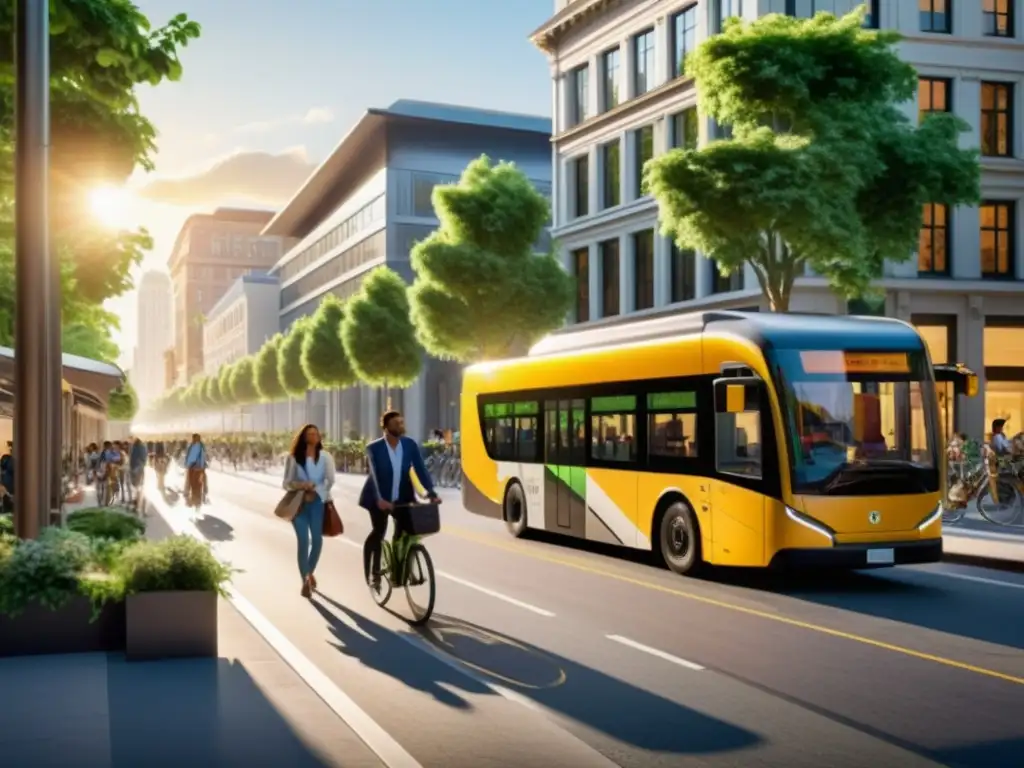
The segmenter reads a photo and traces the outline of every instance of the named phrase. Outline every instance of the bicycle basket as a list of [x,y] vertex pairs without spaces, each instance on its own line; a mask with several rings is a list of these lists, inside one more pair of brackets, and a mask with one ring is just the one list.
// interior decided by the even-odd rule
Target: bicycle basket
[[396,508],[395,513],[397,519],[404,529],[413,535],[420,537],[440,533],[440,522],[439,509],[436,504],[428,503]]

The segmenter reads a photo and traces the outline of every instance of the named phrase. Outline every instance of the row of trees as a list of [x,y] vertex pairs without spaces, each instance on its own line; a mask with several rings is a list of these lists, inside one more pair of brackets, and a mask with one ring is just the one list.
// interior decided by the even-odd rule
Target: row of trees
[[[916,94],[917,74],[896,52],[898,34],[864,30],[862,9],[840,19],[823,13],[808,21],[774,14],[750,23],[731,22],[723,34],[709,38],[686,60],[686,72],[696,80],[701,112],[730,129],[730,137],[692,149],[675,149],[646,163],[643,182],[658,203],[662,228],[683,248],[699,250],[713,259],[724,276],[751,264],[771,309],[787,311],[795,281],[810,267],[844,297],[868,297],[887,260],[906,261],[916,248],[923,207],[928,203],[955,205],[976,202],[979,196],[978,152],[957,146],[966,125],[952,114],[934,112],[915,125],[897,108]],[[158,410],[173,413],[200,408],[277,400],[315,388],[345,387],[359,381],[378,386],[405,386],[419,374],[423,352],[464,363],[521,354],[543,334],[561,325],[572,303],[574,283],[552,254],[536,255],[532,248],[549,219],[549,203],[516,167],[482,158],[469,165],[457,185],[436,187],[432,199],[441,226],[411,252],[415,280],[410,288],[392,271],[378,267],[347,305],[329,296],[311,318],[296,323],[285,336],[272,338],[257,355],[169,395]]]
[[441,226],[413,249],[412,262],[416,277],[411,287],[390,268],[378,267],[367,276],[359,292],[346,302],[327,294],[313,315],[299,320],[285,333],[274,336],[255,354],[223,367],[216,375],[198,378],[187,387],[172,391],[147,415],[155,418],[303,396],[308,390],[341,388],[360,383],[387,389],[409,386],[420,373],[425,354],[466,362],[524,352],[533,341],[561,324],[571,304],[573,284],[552,254],[535,255],[533,248],[550,216],[548,202],[517,167],[482,157],[468,165],[458,184],[435,188],[433,201]]

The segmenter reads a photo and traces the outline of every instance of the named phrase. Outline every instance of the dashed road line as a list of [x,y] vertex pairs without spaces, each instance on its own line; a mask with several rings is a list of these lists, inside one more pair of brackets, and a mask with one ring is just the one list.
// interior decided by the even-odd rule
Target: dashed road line
[[620,644],[648,654],[679,666],[695,671],[702,671],[706,668],[695,663],[660,650],[619,635],[606,635],[606,638]]

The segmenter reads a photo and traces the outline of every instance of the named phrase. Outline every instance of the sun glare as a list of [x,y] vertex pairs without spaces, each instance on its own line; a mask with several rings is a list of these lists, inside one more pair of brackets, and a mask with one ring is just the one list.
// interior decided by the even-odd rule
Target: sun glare
[[125,226],[127,217],[129,205],[129,196],[125,189],[115,187],[100,187],[93,190],[89,195],[90,207],[93,214],[101,225],[111,227]]

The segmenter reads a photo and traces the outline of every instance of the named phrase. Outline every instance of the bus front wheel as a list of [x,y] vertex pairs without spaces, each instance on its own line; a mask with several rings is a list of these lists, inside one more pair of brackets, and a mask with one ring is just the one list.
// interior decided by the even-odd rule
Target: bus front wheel
[[695,515],[688,505],[681,501],[676,501],[669,506],[662,517],[659,532],[660,553],[667,567],[676,573],[684,575],[695,573],[702,564],[701,545],[699,527]]
[[503,516],[509,533],[518,538],[522,536],[527,529],[527,504],[525,494],[521,485],[517,482],[512,482],[508,488],[504,502]]

